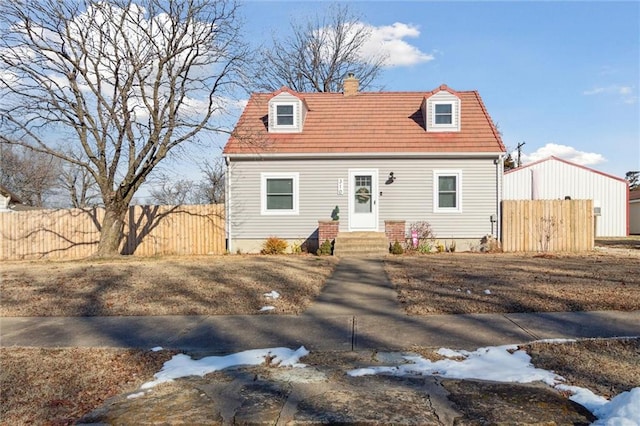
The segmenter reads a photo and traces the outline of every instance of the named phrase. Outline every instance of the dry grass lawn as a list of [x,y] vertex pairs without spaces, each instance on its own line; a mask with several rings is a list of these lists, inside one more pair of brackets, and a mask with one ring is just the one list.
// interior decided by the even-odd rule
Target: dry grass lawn
[[480,313],[622,310],[627,311],[640,309],[640,250],[623,250],[618,252],[608,251],[581,255],[560,255],[448,253],[430,255],[389,257],[386,262],[386,271],[397,290],[399,299],[405,310],[411,315]]
[[[326,279],[335,268],[336,258],[301,255],[297,256],[235,256],[142,258],[126,257],[108,260],[89,260],[58,262],[29,261],[3,263],[0,284],[0,316],[58,316],[201,315],[254,314],[267,304],[275,306],[275,314],[300,314],[319,293]],[[276,300],[266,300],[263,294],[277,290],[282,296]]]
[[[2,348],[0,355],[0,424],[13,425],[33,424],[48,425],[70,425],[84,414],[100,406],[106,399],[124,392],[133,392],[152,377],[174,353],[166,351],[156,352],[116,349],[77,349]],[[552,370],[567,379],[567,384],[589,388],[598,394],[609,397],[633,388],[640,383],[640,365],[637,361],[640,354],[640,339],[624,339],[587,340],[574,343],[534,343],[523,347],[532,357],[532,363],[537,367]],[[301,361],[316,365],[328,362],[335,363],[335,354],[312,353]],[[212,382],[220,378],[214,374],[207,376]],[[429,356],[425,348],[423,355]]]
[[85,413],[99,406],[107,399],[121,393],[138,389],[142,384],[150,379],[174,353],[167,351],[155,352],[119,349],[74,348],[66,349],[31,348],[1,348],[0,353],[0,425],[66,425],[71,424]]
[[[276,313],[299,314],[311,303],[336,265],[335,258],[308,256],[222,256],[218,257],[144,259],[132,258],[59,262],[6,262],[2,264],[0,288],[0,316],[108,315],[254,314],[267,303],[276,306]],[[576,256],[448,253],[438,255],[388,257],[386,269],[406,310],[412,315],[460,313],[598,310],[640,310],[640,251],[627,250],[617,254],[610,252]],[[0,424],[69,424],[113,395],[136,389],[160,369],[172,353],[113,349],[77,349],[3,348],[0,352]],[[602,395],[611,396],[640,384],[640,339],[590,340],[567,344],[536,343],[525,347],[538,367],[554,370],[571,384],[589,388]],[[275,289],[283,295],[279,300],[267,302],[262,294]]]

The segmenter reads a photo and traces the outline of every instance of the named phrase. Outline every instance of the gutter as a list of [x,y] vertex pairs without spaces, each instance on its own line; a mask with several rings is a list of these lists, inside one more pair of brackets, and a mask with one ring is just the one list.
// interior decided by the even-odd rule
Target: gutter
[[231,210],[231,162],[229,156],[225,156],[225,162],[226,166],[225,173],[225,225],[227,237],[227,250],[229,253],[233,253],[232,241],[231,216],[230,214]]
[[347,153],[343,152],[329,153],[262,153],[258,154],[254,153],[227,154],[227,159],[262,159],[266,158],[275,159],[279,158],[286,159],[308,159],[331,158],[342,158],[349,159],[358,158],[362,159],[371,158],[496,158],[494,157],[502,158],[505,152],[499,151],[492,152],[435,152],[431,153],[419,152],[367,152]]

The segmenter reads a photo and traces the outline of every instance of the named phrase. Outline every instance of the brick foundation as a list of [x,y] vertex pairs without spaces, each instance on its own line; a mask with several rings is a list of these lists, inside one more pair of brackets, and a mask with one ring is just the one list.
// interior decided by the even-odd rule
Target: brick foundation
[[402,220],[385,220],[385,233],[390,245],[397,241],[401,243],[405,242],[405,225],[406,221]]
[[318,220],[318,244],[321,245],[325,240],[334,241],[339,231],[339,221],[327,220]]

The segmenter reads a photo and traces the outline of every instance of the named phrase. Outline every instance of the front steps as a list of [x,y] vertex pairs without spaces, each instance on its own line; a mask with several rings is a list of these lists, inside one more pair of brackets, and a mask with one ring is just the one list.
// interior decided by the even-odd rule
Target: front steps
[[333,255],[341,257],[352,256],[383,256],[389,254],[389,243],[387,237],[384,232],[339,232],[335,239]]

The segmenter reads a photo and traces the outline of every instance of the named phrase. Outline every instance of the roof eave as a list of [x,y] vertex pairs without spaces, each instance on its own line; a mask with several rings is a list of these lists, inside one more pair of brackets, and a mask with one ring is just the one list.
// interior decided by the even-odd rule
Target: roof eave
[[224,155],[231,160],[238,159],[261,159],[265,158],[276,159],[284,158],[289,159],[307,159],[330,158],[429,158],[499,158],[506,153],[499,151],[493,152],[355,152],[351,153],[347,152],[331,153],[232,153],[225,153]]

